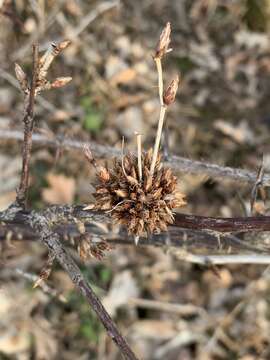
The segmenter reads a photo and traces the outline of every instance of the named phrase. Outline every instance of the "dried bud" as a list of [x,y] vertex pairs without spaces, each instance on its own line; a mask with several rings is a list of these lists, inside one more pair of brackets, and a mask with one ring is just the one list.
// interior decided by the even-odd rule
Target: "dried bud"
[[176,78],[172,80],[168,87],[165,91],[163,95],[163,100],[164,104],[168,106],[172,104],[174,102],[176,94],[178,88],[179,80],[179,76],[176,77]]
[[56,78],[56,79],[51,85],[52,88],[59,88],[64,86],[69,83],[72,79],[72,77],[58,77],[60,78]]
[[45,79],[49,68],[50,68],[51,64],[56,56],[62,51],[70,44],[70,40],[66,40],[57,44],[53,43],[52,42],[50,46],[43,56],[40,58],[39,63],[39,79]]
[[65,40],[61,42],[57,45],[57,46],[60,52],[61,51],[65,49],[70,45],[71,41],[69,40]]
[[157,58],[161,59],[165,54],[171,50],[171,49],[168,48],[170,43],[171,26],[169,21],[167,23],[160,36],[160,38],[156,48],[155,58]]
[[24,93],[28,93],[29,91],[28,82],[27,77],[25,73],[19,64],[15,63],[15,71],[16,77],[19,83],[21,88]]
[[42,269],[40,273],[39,277],[36,281],[33,286],[33,288],[35,288],[41,285],[42,282],[47,280],[48,279],[50,275],[54,264],[55,256],[54,254],[50,253],[49,254],[46,263]]
[[68,46],[71,42],[68,40],[64,40],[66,41],[63,41],[57,44],[55,43],[51,43],[51,46],[53,50],[53,55],[56,56],[67,47],[68,47]]

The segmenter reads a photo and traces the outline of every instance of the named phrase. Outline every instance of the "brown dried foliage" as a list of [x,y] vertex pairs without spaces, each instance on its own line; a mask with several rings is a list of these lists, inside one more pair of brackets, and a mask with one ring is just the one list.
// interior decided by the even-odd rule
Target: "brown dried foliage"
[[80,236],[78,244],[78,251],[81,259],[85,261],[92,257],[97,258],[95,259],[101,260],[105,256],[105,252],[110,251],[112,248],[108,242],[102,239],[95,237],[91,236],[91,234],[87,233],[85,233]]
[[178,208],[185,205],[184,195],[176,189],[177,183],[177,178],[173,174],[171,168],[162,168],[160,153],[158,156],[153,177],[150,176],[150,168],[152,156],[152,148],[147,152],[142,154],[142,180],[140,183],[136,156],[129,154],[120,159],[115,159],[113,167],[111,169],[103,167],[97,167],[97,179],[96,190],[94,194],[96,201],[94,205],[86,208],[91,208],[110,212],[116,223],[126,226],[129,233],[138,236],[166,231],[168,225],[174,223],[173,209]]

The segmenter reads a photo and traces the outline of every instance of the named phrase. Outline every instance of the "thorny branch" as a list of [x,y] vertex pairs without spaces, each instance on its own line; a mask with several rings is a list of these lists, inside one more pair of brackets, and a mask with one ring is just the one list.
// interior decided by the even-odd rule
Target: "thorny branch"
[[36,213],[31,222],[31,226],[36,232],[40,234],[40,238],[41,240],[55,256],[58,261],[66,271],[77,288],[87,301],[90,306],[95,312],[106,329],[108,334],[116,344],[126,359],[135,360],[137,359],[135,355],[130,348],[126,341],[121,334],[99,299],[84,278],[79,268],[67,251],[66,251],[61,243],[59,235],[51,230],[48,220],[44,217]]
[[[174,155],[170,155],[164,162],[164,165],[172,167],[175,171],[179,171],[186,174],[206,175],[214,179],[219,179],[239,182],[244,183],[253,184],[256,182],[257,176],[256,172],[253,172],[248,170],[237,168],[226,167],[215,164],[194,160]],[[89,143],[74,139],[70,139],[63,136],[51,136],[43,134],[35,133],[33,135],[33,143],[39,146],[44,146],[54,148],[61,148],[65,150],[77,150],[81,152],[84,147],[89,145]],[[107,159],[121,156],[121,150],[114,147],[100,145],[91,140],[91,149],[96,157],[103,157]],[[0,129],[0,139],[5,140],[12,140],[23,141],[23,132],[16,130],[12,130]],[[270,175],[266,173],[262,180],[262,186],[270,186]]]
[[[20,185],[17,196],[17,203],[0,213],[0,220],[3,224],[2,229],[9,229],[11,225],[21,227],[33,237],[38,237],[47,247],[66,271],[73,282],[95,312],[106,329],[109,335],[117,345],[123,356],[127,359],[136,360],[136,357],[88,283],[84,279],[79,268],[63,246],[60,240],[62,233],[56,227],[64,223],[69,227],[76,219],[86,223],[95,221],[108,220],[107,214],[102,213],[85,211],[79,206],[62,206],[49,208],[43,211],[26,211],[25,207],[29,178],[29,165],[31,154],[32,142],[49,145],[55,147],[62,146],[62,147],[82,149],[82,143],[64,139],[60,140],[37,134],[33,135],[34,119],[34,100],[38,91],[65,85],[71,78],[58,78],[52,83],[47,82],[45,76],[54,57],[67,46],[67,41],[57,45],[53,44],[52,49],[45,53],[42,59],[38,63],[38,45],[33,45],[33,70],[29,92],[24,80],[24,73],[19,69],[19,79],[22,89],[25,93],[26,105],[23,119],[24,125],[24,134],[17,131],[9,131],[1,130],[0,138],[23,140],[23,165]],[[199,230],[206,230],[216,234],[229,234],[227,238],[233,245],[246,246],[247,250],[262,252],[267,252],[267,248],[261,249],[243,244],[239,238],[235,238],[230,234],[251,231],[270,231],[270,217],[266,216],[258,217],[234,218],[215,218],[182,214],[178,213],[175,217],[175,222],[168,234],[166,245],[170,245],[170,241],[174,240],[172,235],[175,228],[187,229],[192,232]],[[256,175],[247,171],[235,169],[193,161],[179,157],[171,156],[167,161],[168,165],[184,172],[201,173],[214,177],[219,177],[249,182],[256,180]],[[220,259],[209,256],[193,255],[180,250],[175,256],[186,258],[190,257],[191,261],[206,265],[219,264]],[[119,155],[117,150],[91,143],[91,148],[98,155]],[[169,33],[168,28],[164,35],[166,42],[158,50],[168,52]],[[270,185],[270,176],[266,174],[259,185]],[[170,85],[168,89],[168,102],[175,91],[175,86]],[[261,258],[261,263],[269,262],[269,256]],[[253,259],[249,258],[242,259],[243,263]],[[231,262],[236,259],[232,256],[227,262]],[[167,104],[163,97],[160,104]],[[43,80],[39,83],[37,91],[37,80]],[[160,144],[158,138],[157,149]],[[187,232],[183,232],[183,238]],[[41,74],[41,78],[37,77]]]
[[[214,231],[218,233],[238,233],[252,231],[270,231],[270,216],[233,217],[229,218],[210,217],[206,216],[192,215],[180,213],[175,213],[175,221],[172,228],[179,227],[177,228],[196,230],[205,230]],[[50,226],[66,223],[71,223],[77,220],[87,223],[96,222],[111,222],[110,215],[102,211],[84,210],[84,206],[61,205],[63,206],[52,206],[40,212],[34,211],[16,211],[15,215],[10,216],[10,211],[0,212],[0,221],[10,224],[22,224],[37,213],[41,214],[50,220]]]
[[25,209],[29,179],[29,166],[31,155],[33,129],[34,125],[34,106],[35,96],[41,91],[65,86],[72,78],[57,78],[54,82],[50,83],[46,77],[49,68],[55,57],[68,46],[69,41],[64,41],[58,44],[52,43],[51,46],[39,60],[38,53],[38,45],[33,45],[33,63],[31,83],[29,87],[27,77],[22,68],[17,63],[15,67],[16,75],[22,90],[25,95],[26,108],[23,117],[24,128],[23,149],[23,165],[20,184],[16,200],[8,209],[0,213],[0,218],[2,222],[11,222],[22,215],[22,222],[27,225],[38,235],[41,242],[46,245],[50,253],[62,266],[66,271],[73,282],[95,312],[107,331],[108,334],[116,344],[124,357],[129,360],[136,360],[137,358],[119,331],[117,327],[90,286],[85,280],[79,268],[61,243],[59,234],[53,231],[51,227],[55,219],[49,216],[49,212],[40,213],[33,211],[29,212],[20,210]]
[[[242,251],[247,250],[255,252],[269,252],[268,247],[258,240],[255,245],[251,240],[241,240],[232,235],[253,231],[270,231],[270,217],[266,216],[252,217],[226,218],[218,218],[199,216],[177,213],[175,216],[175,224],[169,228],[168,233],[153,235],[147,238],[142,238],[141,245],[185,247],[189,251],[196,249],[216,250],[219,241],[223,251]],[[111,220],[109,215],[103,212],[91,211],[84,211],[82,206],[53,206],[39,212],[33,211],[20,211],[15,214],[10,215],[4,212],[0,213],[0,221],[4,222],[5,226],[0,227],[0,238],[7,237],[17,239],[23,236],[31,240],[35,240],[36,236],[27,225],[36,214],[43,216],[49,220],[50,226],[63,238],[69,239],[78,236],[78,232],[73,223],[79,221],[86,224],[86,230],[95,234],[97,230],[90,224],[110,222]],[[98,232],[97,234],[114,243],[119,243],[124,245],[133,243],[133,238],[127,236],[126,232],[120,232],[116,235]],[[218,242],[218,236],[222,237]]]

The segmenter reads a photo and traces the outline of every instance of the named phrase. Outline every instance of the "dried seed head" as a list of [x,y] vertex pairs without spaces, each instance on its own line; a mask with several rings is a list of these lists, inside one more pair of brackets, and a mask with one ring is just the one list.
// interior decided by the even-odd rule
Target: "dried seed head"
[[78,251],[81,259],[85,261],[91,257],[94,257],[101,261],[104,256],[105,256],[105,251],[110,251],[112,248],[108,242],[102,239],[95,237],[91,236],[89,233],[85,233],[80,236],[78,244]]
[[178,87],[179,83],[179,76],[176,77],[176,78],[172,80],[168,87],[164,92],[163,96],[163,100],[164,104],[168,106],[172,104],[174,102]]
[[[170,168],[163,168],[160,162],[161,158],[160,153],[155,166],[154,174],[151,178],[150,174],[150,170],[152,155],[152,148],[147,152],[142,154],[141,162],[142,168],[142,180],[140,180],[140,175],[138,167],[138,160],[136,156],[130,154],[121,159],[115,159],[114,164],[111,168],[103,168],[103,173],[100,172],[100,167],[97,167],[97,181],[95,188],[94,196],[96,200],[93,209],[98,210],[108,210],[115,222],[119,224],[127,227],[129,233],[137,237],[147,233],[158,233],[166,230],[168,225],[173,223],[173,209],[185,205],[184,195],[176,189],[177,179],[173,174]],[[89,210],[89,207],[84,208]]]
[[160,36],[160,38],[156,48],[155,58],[158,59],[158,58],[160,59],[168,52],[172,50],[170,49],[169,48],[170,41],[171,27],[170,22],[167,22],[167,23]]

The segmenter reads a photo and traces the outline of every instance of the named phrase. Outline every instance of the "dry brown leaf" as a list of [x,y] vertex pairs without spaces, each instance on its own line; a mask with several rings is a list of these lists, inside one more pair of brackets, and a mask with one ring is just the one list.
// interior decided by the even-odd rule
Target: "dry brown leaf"
[[67,177],[65,175],[49,173],[47,177],[47,180],[50,186],[50,187],[42,190],[42,197],[44,201],[50,204],[71,204],[73,201],[75,193],[75,181],[73,178]]

